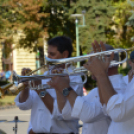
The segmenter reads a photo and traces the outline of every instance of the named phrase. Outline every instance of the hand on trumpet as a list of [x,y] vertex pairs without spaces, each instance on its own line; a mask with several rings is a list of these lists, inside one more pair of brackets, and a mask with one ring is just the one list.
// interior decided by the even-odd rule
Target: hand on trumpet
[[[103,56],[95,57],[91,57],[85,65],[84,63],[84,67],[90,71],[95,77],[101,76],[103,74],[101,73],[106,73],[109,67],[110,63],[114,57],[114,53],[113,53],[109,56],[111,57]],[[95,53],[97,52],[104,51],[106,50],[103,42],[100,42],[100,44],[96,41],[95,40],[93,44],[92,42],[92,46]]]
[[59,65],[55,65],[51,70],[51,74],[58,74],[63,73],[65,65],[63,64],[57,64]]
[[[55,76],[52,78],[51,79],[47,84],[54,88],[57,92],[58,91],[62,92],[63,89],[69,87],[69,85],[70,81],[69,76],[62,77],[58,76]],[[61,70],[57,70],[56,73],[61,73]]]
[[[22,68],[21,73],[21,75],[25,76],[26,75],[32,71],[30,68]],[[27,82],[23,82],[24,87],[29,87],[29,83]]]
[[[33,86],[34,88],[37,87],[40,83],[41,85],[41,81],[39,80],[37,81],[31,81],[31,83],[28,82],[30,81],[24,82],[23,81],[23,85],[26,87],[32,88]],[[23,68],[21,72],[21,76],[22,74],[24,76],[29,74],[32,70],[29,68]],[[31,87],[29,87],[30,84]]]

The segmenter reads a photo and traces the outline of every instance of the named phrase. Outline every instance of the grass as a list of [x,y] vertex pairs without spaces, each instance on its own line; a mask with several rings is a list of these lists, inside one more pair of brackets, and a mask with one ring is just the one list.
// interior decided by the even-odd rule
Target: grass
[[14,100],[16,96],[16,95],[12,96],[5,96],[1,98],[0,99],[0,107],[3,106],[7,106],[16,104],[14,102]]

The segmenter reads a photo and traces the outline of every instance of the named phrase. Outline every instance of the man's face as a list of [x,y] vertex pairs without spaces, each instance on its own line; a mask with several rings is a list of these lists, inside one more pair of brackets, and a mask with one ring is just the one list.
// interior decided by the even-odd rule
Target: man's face
[[48,47],[48,57],[52,59],[59,59],[64,58],[62,53],[60,53],[57,49],[57,47],[50,45]]

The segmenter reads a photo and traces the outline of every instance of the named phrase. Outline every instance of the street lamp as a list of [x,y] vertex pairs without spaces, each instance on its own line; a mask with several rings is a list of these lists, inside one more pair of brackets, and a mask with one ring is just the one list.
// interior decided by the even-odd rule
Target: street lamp
[[[85,11],[83,9],[82,14],[72,14],[71,17],[75,17],[76,33],[76,56],[79,56],[80,55],[79,44],[79,27],[84,27],[85,25],[85,16],[84,15]],[[78,18],[81,17],[83,18],[83,24],[81,25],[78,24]],[[80,67],[80,62],[77,62],[77,67]]]
[[[1,42],[2,46],[2,56],[5,60],[6,57],[5,56],[5,43],[3,42]],[[3,65],[4,69],[3,67],[4,71],[6,71],[6,66],[3,60]]]

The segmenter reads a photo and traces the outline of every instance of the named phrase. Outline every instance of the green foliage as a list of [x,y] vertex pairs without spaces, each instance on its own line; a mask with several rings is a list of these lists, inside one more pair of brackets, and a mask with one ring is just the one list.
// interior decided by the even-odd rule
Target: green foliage
[[129,67],[124,68],[123,69],[121,65],[118,69],[118,72],[124,76],[126,76],[128,73],[130,69]]
[[127,26],[132,26],[134,29],[134,1],[128,0],[127,0],[128,4],[133,8],[129,11],[133,14],[128,18],[128,21],[126,23]]
[[[71,37],[74,43],[75,41],[75,29],[74,22],[69,21],[69,16],[65,14],[70,6],[71,1],[69,0],[41,0],[36,1],[34,0],[25,1],[23,0],[8,0],[8,2],[2,3],[2,8],[4,8],[4,10],[2,13],[2,18],[4,18],[9,24],[8,26],[6,23],[6,35],[5,35],[7,38],[7,30],[9,33],[9,35],[18,35],[20,36],[17,47],[21,47],[29,49],[29,51],[33,51],[36,52],[39,48],[43,46],[43,42],[38,41],[42,38],[43,39],[49,39],[59,35],[66,35]],[[0,28],[3,28],[2,21],[0,24]]]
[[116,11],[113,18],[113,22],[111,26],[110,24],[108,29],[112,32],[109,32],[107,35],[107,43],[113,45],[113,47],[118,48],[128,48],[133,46],[133,42],[131,42],[131,38],[134,34],[134,29],[131,27],[127,25],[126,24],[126,23],[128,20],[131,14],[132,13],[128,11],[131,11],[132,7],[128,4],[126,0],[122,0],[118,1],[114,1],[113,4],[116,9]]
[[[115,8],[111,5],[111,1],[105,0],[80,0],[76,2],[78,3],[74,3],[73,2],[72,7],[69,11],[69,14],[78,13],[76,14],[81,14],[84,9],[86,11],[85,16],[86,26],[84,27],[79,28],[80,45],[82,46],[82,51],[83,49],[84,53],[87,53],[91,51],[91,43],[95,40],[106,42],[107,39],[106,36],[107,27],[111,24],[112,20],[113,19],[111,19],[115,10]],[[82,19],[78,21],[80,26],[82,23]]]
[[96,81],[91,78],[91,75],[87,77],[87,81],[84,86],[87,90],[91,90],[97,86],[96,83]]
[[[1,41],[9,39],[15,35],[20,35],[18,43],[18,47],[23,47],[35,52],[43,46],[43,42],[44,38],[49,39],[59,35],[65,35],[70,36],[72,40],[74,45],[75,45],[75,36],[76,36],[75,29],[75,24],[74,19],[70,18],[70,14],[81,14],[84,9],[86,11],[85,16],[86,27],[79,27],[79,39],[80,43],[83,53],[87,53],[91,51],[91,43],[95,40],[102,41],[112,45],[115,47],[127,48],[132,46],[132,42],[131,42],[130,38],[133,37],[134,31],[133,27],[129,27],[133,25],[133,14],[131,17],[131,11],[133,11],[133,7],[128,4],[126,0],[78,0],[76,3],[76,0],[30,0],[26,1],[22,0],[3,0],[5,1],[0,0],[0,3],[2,6],[0,10],[1,14],[0,19],[0,28],[1,32],[0,35]],[[82,18],[78,18],[79,20],[79,25],[82,25]],[[130,23],[129,26],[124,24],[129,20]],[[132,1],[128,0],[128,2],[133,6]],[[75,50],[75,46],[74,47],[74,51]]]

